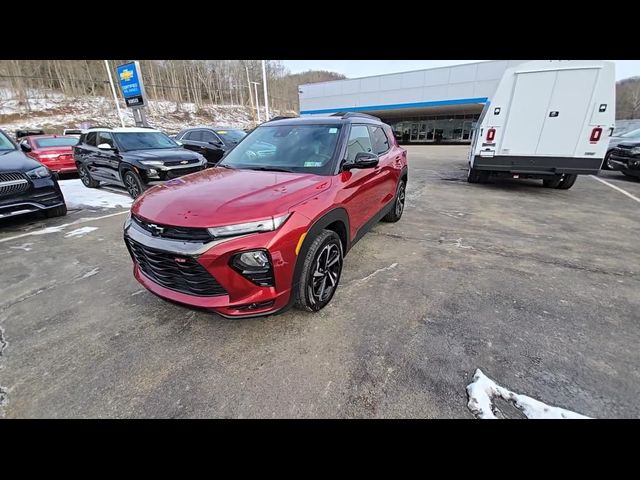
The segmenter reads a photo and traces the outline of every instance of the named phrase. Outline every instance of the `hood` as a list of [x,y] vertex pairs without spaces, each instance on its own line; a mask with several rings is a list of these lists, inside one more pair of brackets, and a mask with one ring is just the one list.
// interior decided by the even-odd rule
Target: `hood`
[[41,163],[28,157],[22,152],[18,150],[12,150],[4,151],[0,150],[0,172],[16,171],[21,172],[25,172],[42,166]]
[[168,181],[164,184],[150,189],[137,199],[132,208],[133,213],[151,222],[168,225],[202,228],[248,222],[286,213],[290,207],[303,201],[328,188],[331,183],[331,178],[305,173],[292,173],[219,168],[212,168],[194,174]]
[[127,151],[120,153],[128,159],[138,160],[136,161],[145,160],[173,161],[178,160],[196,160],[201,158],[200,154],[181,148],[173,148],[169,149],[156,149]]

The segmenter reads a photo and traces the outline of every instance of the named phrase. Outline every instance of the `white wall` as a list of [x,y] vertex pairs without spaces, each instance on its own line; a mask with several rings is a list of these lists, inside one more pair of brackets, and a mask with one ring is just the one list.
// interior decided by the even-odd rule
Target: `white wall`
[[343,80],[301,85],[299,87],[300,108],[302,115],[306,111],[329,109],[338,110],[362,107],[479,98],[490,97],[494,92],[505,69],[521,62],[516,60],[501,60],[468,64],[456,66]]

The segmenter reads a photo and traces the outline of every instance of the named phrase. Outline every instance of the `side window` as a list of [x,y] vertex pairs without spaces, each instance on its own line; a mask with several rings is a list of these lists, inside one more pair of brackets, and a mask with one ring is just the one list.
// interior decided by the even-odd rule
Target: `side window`
[[347,147],[347,161],[353,161],[355,158],[357,153],[362,152],[372,152],[372,147],[367,125],[352,125]]
[[205,142],[209,142],[218,143],[218,139],[217,138],[213,133],[209,131],[203,130],[202,132],[201,130],[202,139],[201,141]]
[[97,133],[95,132],[89,132],[86,137],[85,142],[87,145],[91,146],[95,146],[97,145],[96,142]]
[[189,140],[193,141],[197,141],[199,142],[203,141],[202,138],[202,130],[194,130],[196,131],[191,131],[189,135]]
[[113,139],[110,133],[106,132],[98,132],[97,145],[99,145],[105,143],[109,144],[112,148],[114,146]]
[[369,126],[373,147],[373,152],[379,155],[387,152],[390,148],[390,144],[388,139],[384,131],[381,127],[373,126]]

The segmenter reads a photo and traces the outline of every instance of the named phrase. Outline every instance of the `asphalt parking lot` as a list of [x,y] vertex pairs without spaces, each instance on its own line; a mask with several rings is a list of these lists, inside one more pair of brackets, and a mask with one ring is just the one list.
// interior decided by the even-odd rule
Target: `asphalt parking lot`
[[[147,292],[134,280],[121,229],[125,210],[74,210],[65,218],[46,220],[34,217],[0,224],[0,292],[0,383],[5,393],[1,414],[7,417],[294,417],[472,418],[465,389],[477,368],[502,385],[550,404],[597,418],[639,417],[640,375],[640,203],[590,176],[581,176],[571,190],[544,189],[539,181],[502,181],[483,186],[466,183],[466,146],[408,147],[410,168],[406,211],[400,223],[376,225],[347,255],[341,283],[331,304],[315,315],[292,310],[274,317],[234,321],[168,303]],[[640,199],[640,182],[606,171],[600,177]],[[84,226],[97,228],[71,237],[68,233]]]

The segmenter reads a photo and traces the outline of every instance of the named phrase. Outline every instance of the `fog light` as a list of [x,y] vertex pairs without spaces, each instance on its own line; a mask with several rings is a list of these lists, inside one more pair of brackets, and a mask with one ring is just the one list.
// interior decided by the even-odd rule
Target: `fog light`
[[252,282],[260,286],[274,286],[274,276],[270,258],[266,250],[254,250],[236,254],[231,260],[231,266],[246,278]]

